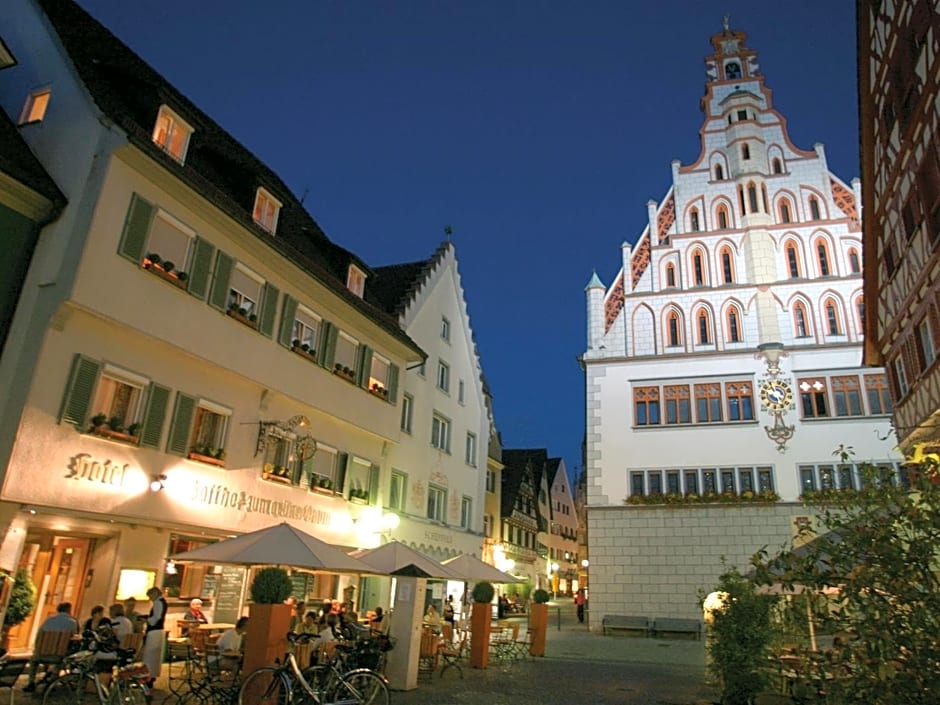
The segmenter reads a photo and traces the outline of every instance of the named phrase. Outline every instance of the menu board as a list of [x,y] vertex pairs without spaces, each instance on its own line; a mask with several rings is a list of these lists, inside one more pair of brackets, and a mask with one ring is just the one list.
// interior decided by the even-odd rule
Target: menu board
[[246,575],[246,568],[239,566],[224,566],[222,572],[218,577],[218,584],[213,618],[215,622],[235,623],[241,615],[241,605]]
[[291,594],[298,602],[306,600],[308,589],[308,580],[309,576],[305,573],[295,573],[290,576],[292,587]]

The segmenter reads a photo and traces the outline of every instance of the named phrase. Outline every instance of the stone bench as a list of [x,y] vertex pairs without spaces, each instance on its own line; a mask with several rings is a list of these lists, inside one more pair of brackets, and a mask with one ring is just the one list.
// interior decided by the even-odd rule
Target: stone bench
[[702,625],[701,621],[695,619],[681,618],[664,618],[656,617],[650,627],[651,634],[658,637],[664,634],[691,634],[696,639],[700,639],[702,632]]
[[643,636],[649,636],[650,632],[650,621],[647,617],[620,615],[605,615],[601,622],[604,635],[617,631],[627,631],[638,632]]

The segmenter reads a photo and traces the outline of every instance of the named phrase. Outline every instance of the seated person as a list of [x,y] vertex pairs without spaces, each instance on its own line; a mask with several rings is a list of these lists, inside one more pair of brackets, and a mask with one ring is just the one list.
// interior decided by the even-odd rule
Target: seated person
[[124,614],[124,605],[120,603],[114,603],[109,608],[109,615],[112,626],[119,642],[123,642],[126,637],[134,632],[134,628],[131,622]]
[[306,615],[306,603],[303,601],[298,601],[294,606],[289,626],[289,631],[297,633],[299,628],[303,623]]
[[[72,606],[70,602],[62,602],[57,607],[57,612],[46,619],[39,628],[39,633],[48,632],[59,632],[66,631],[77,635],[79,626],[77,621],[70,613]],[[39,661],[30,659],[28,673],[28,681],[24,688],[24,692],[31,692],[35,691],[36,685],[36,676],[39,665]]]
[[187,636],[190,628],[192,625],[208,623],[208,619],[202,610],[203,601],[197,597],[191,600],[189,608],[182,618],[183,623],[180,627],[180,636]]
[[380,606],[375,608],[375,613],[369,624],[370,628],[373,632],[377,632],[388,635],[390,622],[388,618],[384,613],[383,608]]
[[238,619],[234,628],[224,631],[217,643],[219,654],[219,665],[222,670],[236,671],[241,663],[244,647],[244,635],[247,630],[248,618],[243,616]]
[[103,621],[108,621],[104,615],[105,609],[104,605],[95,605],[92,609],[90,618],[85,621],[82,628],[82,631],[95,631]]
[[326,620],[326,626],[319,632],[320,642],[321,644],[337,640],[339,624],[339,619],[337,614],[328,614]]
[[423,622],[434,627],[439,627],[441,623],[441,618],[433,603],[428,605]]
[[317,614],[311,610],[306,613],[301,623],[296,625],[293,631],[298,634],[308,634],[315,635],[320,633],[321,627],[318,621]]

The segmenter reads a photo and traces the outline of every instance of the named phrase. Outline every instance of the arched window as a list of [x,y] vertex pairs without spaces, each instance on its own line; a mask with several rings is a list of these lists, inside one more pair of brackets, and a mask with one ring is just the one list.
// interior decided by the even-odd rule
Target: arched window
[[747,212],[745,206],[745,200],[744,191],[742,185],[737,187],[739,199],[740,211],[742,216],[746,215]]
[[810,337],[810,332],[806,308],[803,303],[798,301],[793,306],[793,314],[795,333],[797,338],[805,338]]
[[724,204],[720,204],[717,210],[717,221],[720,229],[728,229],[729,225],[728,211],[726,206]]
[[749,145],[746,143],[742,145],[741,154],[742,160],[750,160],[750,152]]
[[860,264],[860,257],[857,249],[853,247],[849,249],[848,256],[850,272],[857,275],[861,271]]
[[814,196],[810,196],[809,199],[810,214],[812,220],[821,220],[820,209],[818,199]]
[[789,201],[783,198],[780,202],[780,219],[782,223],[791,223],[791,211]]
[[740,319],[738,311],[736,307],[732,306],[728,308],[726,319],[727,327],[727,340],[734,343],[742,341],[740,326]]
[[761,184],[761,192],[763,208],[763,213],[769,213],[769,208],[768,204],[767,191],[766,184]]
[[864,333],[865,325],[864,327],[865,316],[865,312],[864,299],[860,296],[856,301],[856,309],[858,330],[862,333]]
[[721,248],[719,257],[720,259],[723,281],[726,285],[734,282],[734,267],[732,251],[727,245]]
[[759,209],[758,205],[756,185],[752,182],[750,182],[747,187],[749,210],[750,213],[756,213]]
[[790,278],[798,278],[801,276],[800,269],[800,263],[798,250],[796,244],[792,242],[788,242],[785,248],[787,261],[788,273]]
[[690,216],[691,230],[694,232],[700,232],[700,224],[699,213],[697,208],[692,208],[690,212]]
[[677,347],[681,345],[681,324],[679,316],[675,311],[670,311],[667,315],[666,325],[667,324],[667,339],[669,347]]
[[695,286],[704,286],[705,282],[704,259],[701,250],[697,249],[693,253],[692,259],[693,271],[693,282]]
[[666,270],[665,268],[666,278],[666,287],[676,287],[676,271],[675,264],[670,262],[666,264]]
[[827,329],[828,335],[841,335],[842,327],[840,324],[838,307],[835,301],[831,297],[825,301],[824,308]]
[[723,168],[721,164],[717,164],[715,167],[715,181],[722,181],[724,178]]
[[823,239],[817,239],[816,246],[817,257],[819,268],[820,276],[829,276],[831,273],[829,259],[828,247],[826,243]]
[[698,344],[711,344],[710,322],[708,312],[703,308],[698,311],[696,318],[697,322],[698,340]]
[[774,158],[772,162],[772,170],[774,174],[782,174],[782,164],[780,158]]

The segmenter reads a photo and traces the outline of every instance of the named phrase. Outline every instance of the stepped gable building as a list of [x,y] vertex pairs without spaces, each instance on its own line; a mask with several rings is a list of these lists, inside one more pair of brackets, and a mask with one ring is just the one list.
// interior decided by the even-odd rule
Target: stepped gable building
[[[41,232],[2,241],[4,264],[31,237],[36,243],[0,361],[0,569],[26,568],[42,589],[35,613],[10,637],[12,650],[29,646],[42,619],[66,599],[82,614],[91,606],[160,586],[170,599],[169,630],[193,597],[201,597],[215,622],[236,621],[250,574],[239,566],[174,565],[167,557],[218,539],[285,521],[330,543],[351,549],[380,543],[392,472],[387,449],[401,439],[402,371],[421,364],[427,355],[390,314],[367,298],[372,270],[352,253],[333,243],[275,173],[71,0],[6,0],[0,7],[0,106],[62,195],[47,180],[15,193],[37,226],[62,213]],[[341,598],[354,577],[322,574],[315,577],[294,576],[297,599]],[[460,514],[446,503],[446,520],[457,526]],[[0,172],[14,153],[3,149]],[[480,437],[489,430],[481,409]]]
[[940,13],[935,2],[928,0],[903,0],[891,3],[862,0],[858,3],[859,99],[862,146],[866,320],[866,363],[887,367],[895,406],[894,422],[903,452],[916,456],[940,452],[940,332],[940,117],[937,107],[940,80]]
[[490,418],[479,359],[472,331],[454,243],[443,242],[429,258],[421,261],[374,268],[365,297],[397,319],[402,330],[428,354],[427,363],[411,365],[400,375],[398,385],[401,398],[399,442],[389,447],[386,460],[390,468],[386,507],[400,516],[401,522],[393,537],[410,544],[429,555],[441,560],[464,553],[483,556],[484,513]]
[[515,562],[511,574],[525,579],[534,588],[551,589],[547,546],[544,540],[547,528],[548,494],[545,467],[548,460],[546,449],[510,449],[504,448],[502,452],[502,471],[500,535],[502,556]]
[[[700,154],[690,164],[672,162],[671,183],[661,201],[647,203],[648,222],[633,244],[622,244],[620,270],[607,287],[595,273],[587,285],[587,346],[582,358],[586,376],[586,484],[592,615],[621,614],[700,618],[697,595],[715,585],[723,557],[742,568],[755,549],[784,545],[810,514],[800,498],[859,486],[858,462],[873,462],[892,472],[899,471],[886,374],[862,364],[864,305],[858,180],[847,183],[829,171],[821,143],[808,150],[793,144],[744,32],[726,27],[711,38],[712,52],[707,58]],[[854,453],[844,465],[834,453],[841,444]]]

